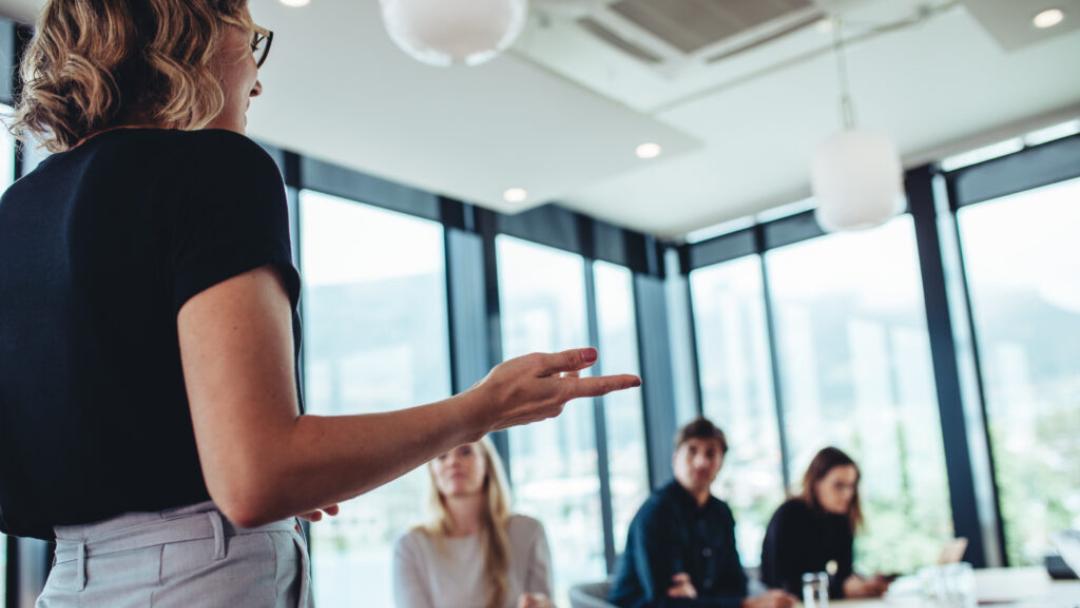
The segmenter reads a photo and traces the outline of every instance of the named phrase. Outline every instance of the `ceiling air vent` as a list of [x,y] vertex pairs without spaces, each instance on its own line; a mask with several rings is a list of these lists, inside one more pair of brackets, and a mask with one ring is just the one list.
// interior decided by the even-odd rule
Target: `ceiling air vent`
[[722,49],[704,58],[704,62],[709,64],[715,63],[781,38],[789,34],[819,22],[824,16],[816,12],[809,12],[794,19],[786,20],[784,24],[774,28],[770,32],[760,34],[749,39],[741,40],[736,43],[727,45]]
[[811,0],[613,0],[608,2],[590,3],[588,13],[577,19],[577,23],[595,37],[635,59],[663,72],[693,64],[708,64],[768,42],[819,20],[825,16],[819,1]]
[[658,54],[651,51],[624,38],[614,31],[592,17],[585,17],[578,20],[579,25],[601,40],[629,55],[643,62],[651,64],[663,64],[664,58]]
[[654,0],[619,0],[610,5],[611,10],[686,54],[690,54],[801,9],[812,8],[811,0],[665,0],[658,2]]

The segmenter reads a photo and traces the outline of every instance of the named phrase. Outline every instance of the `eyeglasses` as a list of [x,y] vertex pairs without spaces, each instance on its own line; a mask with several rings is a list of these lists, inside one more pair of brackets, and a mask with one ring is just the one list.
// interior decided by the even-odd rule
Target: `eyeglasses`
[[256,62],[257,67],[261,67],[265,62],[268,56],[273,38],[273,32],[265,28],[255,25],[251,45],[251,49]]

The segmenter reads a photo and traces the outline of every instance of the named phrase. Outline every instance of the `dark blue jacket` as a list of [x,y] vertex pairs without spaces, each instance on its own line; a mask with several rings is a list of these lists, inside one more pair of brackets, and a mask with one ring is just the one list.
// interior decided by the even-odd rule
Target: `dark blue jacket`
[[[608,601],[622,608],[738,608],[747,594],[747,577],[742,568],[735,541],[733,514],[723,501],[711,496],[703,507],[699,507],[692,495],[674,481],[654,492],[638,512],[631,524],[625,551],[619,565]],[[667,598],[672,576],[681,572],[688,573],[699,597],[693,600]]]

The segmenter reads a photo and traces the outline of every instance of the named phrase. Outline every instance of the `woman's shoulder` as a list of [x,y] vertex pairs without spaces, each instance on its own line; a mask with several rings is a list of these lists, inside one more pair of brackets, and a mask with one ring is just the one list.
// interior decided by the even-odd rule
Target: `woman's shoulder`
[[145,145],[154,144],[164,147],[180,147],[203,146],[208,154],[245,152],[249,154],[269,157],[266,151],[257,143],[245,135],[232,131],[221,129],[184,130],[146,127],[137,128],[118,128],[102,132],[90,138],[83,144],[71,150],[76,151],[107,147],[128,147],[145,150]]
[[514,513],[510,515],[507,521],[508,531],[512,537],[519,537],[532,538],[540,535],[544,535],[545,531],[542,522],[537,519],[527,515]]
[[532,530],[543,530],[543,525],[541,521],[528,515],[517,513],[512,513],[508,518],[508,525],[511,529]]
[[233,172],[240,170],[247,164],[259,168],[272,168],[276,171],[276,164],[270,154],[256,142],[245,135],[231,131],[220,129],[203,129],[205,130],[163,132],[164,139],[173,139],[202,161],[203,166],[217,166]]
[[398,537],[395,542],[395,551],[400,553],[405,552],[412,552],[417,550],[422,546],[431,543],[431,536],[424,526],[419,525],[410,529]]
[[180,140],[185,140],[196,145],[202,144],[207,145],[214,144],[234,149],[244,149],[254,153],[259,152],[266,154],[265,150],[256,142],[245,134],[223,129],[200,129],[196,130],[161,130],[163,137],[174,137]]
[[187,190],[203,200],[205,205],[216,205],[222,202],[245,207],[254,212],[263,211],[267,205],[284,210],[287,201],[281,172],[273,157],[257,143],[244,135],[226,130],[210,129],[191,131],[176,131],[164,136],[179,143],[178,151],[183,157],[177,160],[174,170],[187,185]]
[[119,129],[101,134],[88,142],[100,147],[126,150],[130,154],[160,158],[167,161],[167,166],[182,172],[192,171],[196,173],[189,178],[212,177],[217,173],[232,175],[273,172],[280,174],[272,156],[259,144],[244,134],[221,129],[184,130],[151,128]]
[[785,501],[776,511],[773,517],[774,520],[779,519],[787,520],[809,518],[812,514],[812,509],[801,497],[792,497]]
[[104,161],[124,167],[127,172],[132,161],[153,172],[155,166],[165,173],[175,174],[187,183],[212,183],[235,180],[246,182],[252,180],[281,182],[280,172],[272,156],[255,141],[242,134],[222,129],[185,130],[152,128],[122,128],[101,133],[70,152],[78,158],[93,158],[99,169]]

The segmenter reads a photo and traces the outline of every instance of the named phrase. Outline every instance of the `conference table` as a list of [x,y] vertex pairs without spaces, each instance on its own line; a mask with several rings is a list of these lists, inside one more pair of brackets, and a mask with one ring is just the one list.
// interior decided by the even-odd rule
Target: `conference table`
[[[998,606],[1002,608],[1080,608],[1080,581],[1052,581],[1043,568],[1011,568],[1007,569],[984,569],[975,571],[976,589],[979,606]],[[847,600],[830,602],[830,606],[850,608],[932,608],[933,604],[919,598],[916,581],[900,579],[885,598],[873,600]]]

